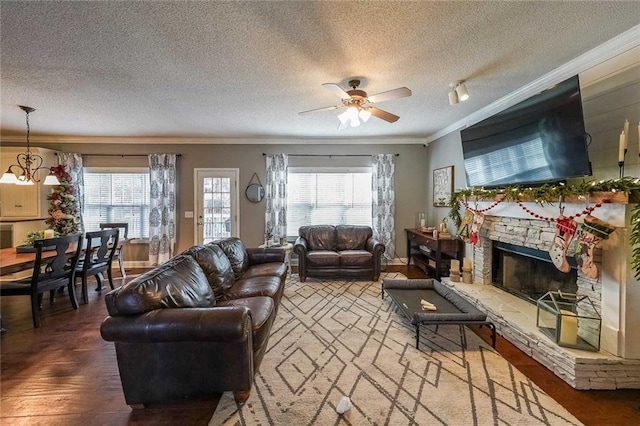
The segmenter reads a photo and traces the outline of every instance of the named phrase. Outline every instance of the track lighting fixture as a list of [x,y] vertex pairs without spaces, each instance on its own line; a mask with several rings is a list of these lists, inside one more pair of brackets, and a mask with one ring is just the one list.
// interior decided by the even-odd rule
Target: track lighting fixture
[[448,94],[449,98],[449,104],[454,105],[460,102],[465,101],[469,98],[469,94],[466,86],[463,79],[450,84],[451,89]]

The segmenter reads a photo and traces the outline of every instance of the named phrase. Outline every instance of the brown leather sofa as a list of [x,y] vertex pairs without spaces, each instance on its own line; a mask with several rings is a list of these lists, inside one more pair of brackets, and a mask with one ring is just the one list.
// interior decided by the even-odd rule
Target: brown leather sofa
[[330,225],[314,225],[299,227],[299,236],[295,242],[293,250],[298,256],[299,273],[300,281],[305,283],[307,276],[320,277],[329,277],[344,276],[348,277],[365,276],[371,277],[372,281],[377,281],[381,271],[381,257],[386,247],[372,236],[372,229],[367,226],[343,225],[334,226]]
[[108,293],[105,297],[109,315],[101,325],[101,335],[105,340],[114,342],[123,390],[127,404],[138,407],[157,402],[165,402],[192,397],[214,396],[226,391],[233,391],[237,402],[242,403],[248,398],[254,375],[258,370],[266,350],[269,336],[284,289],[287,268],[282,250],[245,248],[239,239],[231,238],[200,246],[195,246],[117,289]]

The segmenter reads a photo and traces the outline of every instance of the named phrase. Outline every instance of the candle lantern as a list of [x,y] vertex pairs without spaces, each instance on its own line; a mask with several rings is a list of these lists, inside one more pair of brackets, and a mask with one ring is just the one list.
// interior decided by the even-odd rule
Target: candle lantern
[[417,213],[416,214],[416,228],[422,230],[422,228],[426,229],[427,227],[426,214],[423,212],[419,212]]
[[560,346],[591,351],[599,351],[600,345],[601,318],[591,300],[586,296],[579,296],[575,294],[558,291],[549,291],[537,300],[537,326],[541,332],[553,340]]

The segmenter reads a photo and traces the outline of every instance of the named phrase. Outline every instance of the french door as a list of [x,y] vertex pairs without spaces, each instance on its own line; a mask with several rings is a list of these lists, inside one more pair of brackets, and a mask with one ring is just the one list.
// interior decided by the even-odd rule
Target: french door
[[194,216],[195,226],[195,244],[203,244],[226,237],[239,236],[238,209],[238,182],[239,169],[205,169],[195,168],[194,172],[195,184],[195,212]]

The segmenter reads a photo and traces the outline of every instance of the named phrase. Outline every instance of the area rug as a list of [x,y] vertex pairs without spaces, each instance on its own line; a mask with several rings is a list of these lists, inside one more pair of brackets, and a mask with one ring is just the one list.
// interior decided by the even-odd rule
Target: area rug
[[[398,313],[388,297],[381,300],[381,282],[309,279],[302,284],[295,274],[289,278],[266,353],[248,400],[243,406],[236,406],[231,393],[224,393],[209,425],[425,425],[577,425],[582,424],[471,331],[465,329],[467,347],[463,348],[461,330],[459,326],[422,327],[420,351],[415,348],[414,328]],[[338,414],[335,409],[343,396],[349,397],[352,405],[344,414]],[[380,278],[403,279],[402,274],[387,274]]]

